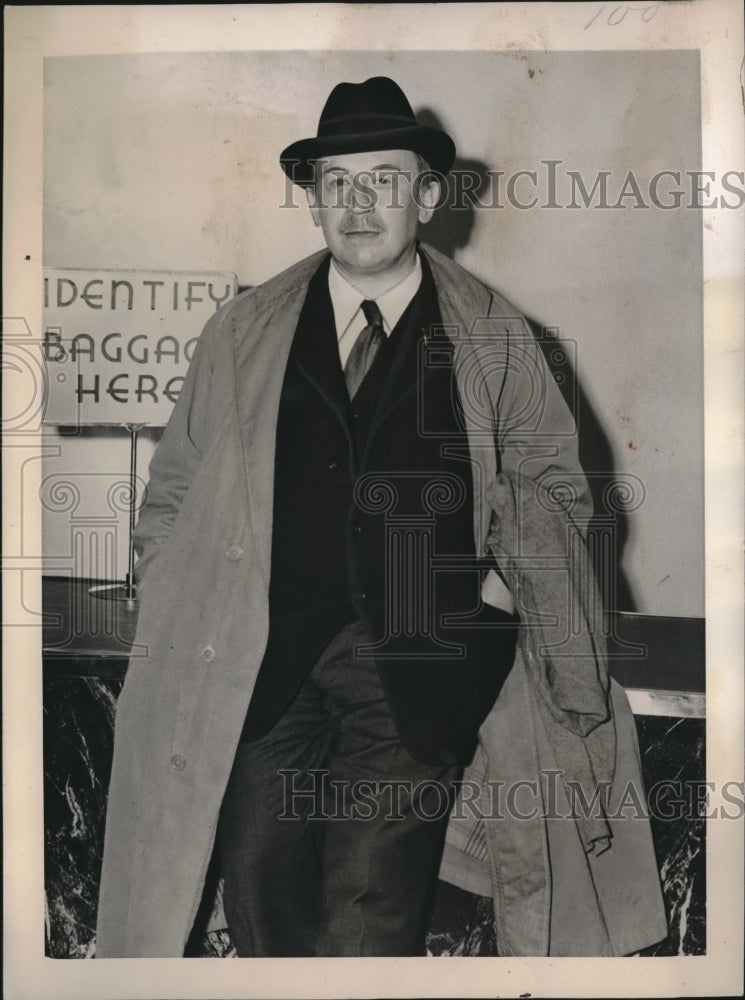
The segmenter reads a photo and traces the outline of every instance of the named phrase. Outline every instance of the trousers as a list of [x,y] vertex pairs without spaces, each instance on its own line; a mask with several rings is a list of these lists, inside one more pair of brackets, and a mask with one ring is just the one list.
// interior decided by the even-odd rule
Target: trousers
[[229,930],[239,957],[324,956],[412,956],[425,954],[426,925],[459,767],[418,762],[401,745],[374,659],[355,655],[355,646],[370,641],[360,621],[354,620],[343,627],[321,654],[286,712],[265,736],[239,745],[220,813],[217,836],[218,855],[224,882],[224,906]]

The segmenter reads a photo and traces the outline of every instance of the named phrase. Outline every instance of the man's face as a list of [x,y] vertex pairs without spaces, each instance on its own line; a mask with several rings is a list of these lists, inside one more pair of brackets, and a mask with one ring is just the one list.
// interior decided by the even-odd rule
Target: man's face
[[424,185],[416,181],[419,171],[417,157],[409,150],[387,150],[331,156],[316,163],[316,187],[307,191],[310,209],[315,224],[321,227],[328,247],[339,268],[351,277],[381,275],[394,272],[413,255],[418,222],[427,222],[431,218],[439,193],[438,184]]

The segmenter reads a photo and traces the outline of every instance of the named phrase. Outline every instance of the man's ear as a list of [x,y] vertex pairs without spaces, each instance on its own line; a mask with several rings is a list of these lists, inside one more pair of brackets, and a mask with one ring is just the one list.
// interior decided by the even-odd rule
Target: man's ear
[[441,187],[440,183],[433,174],[422,174],[416,186],[416,200],[418,208],[418,221],[424,224],[430,221],[439,202],[441,191]]
[[316,227],[321,226],[319,210],[316,204],[316,192],[314,186],[307,186],[305,189],[311,216]]

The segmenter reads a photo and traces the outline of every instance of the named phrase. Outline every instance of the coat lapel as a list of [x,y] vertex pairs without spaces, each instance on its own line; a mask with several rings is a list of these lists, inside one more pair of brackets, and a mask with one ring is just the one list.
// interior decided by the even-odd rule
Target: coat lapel
[[504,317],[495,314],[495,302],[489,290],[466,272],[460,270],[454,275],[452,262],[425,245],[422,249],[431,268],[438,295],[443,331],[453,346],[453,365],[462,404],[474,477],[474,531],[477,553],[485,554],[485,543],[491,521],[491,509],[484,499],[485,488],[495,479],[497,471],[495,440],[497,432],[494,421],[505,378],[505,368],[495,363],[494,346],[504,340]]
[[266,284],[247,294],[243,308],[237,306],[232,325],[234,359],[237,432],[242,445],[248,501],[250,527],[254,534],[261,561],[260,569],[268,585],[270,570],[276,428],[281,390],[290,349],[306,295],[308,284],[327,251],[322,251],[294,266]]

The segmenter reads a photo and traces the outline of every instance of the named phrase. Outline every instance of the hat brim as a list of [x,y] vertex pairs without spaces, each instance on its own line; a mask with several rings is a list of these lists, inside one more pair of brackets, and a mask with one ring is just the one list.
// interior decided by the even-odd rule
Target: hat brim
[[433,170],[444,175],[451,169],[456,152],[453,140],[443,131],[427,126],[418,125],[373,132],[310,138],[297,141],[286,148],[280,156],[280,163],[287,176],[295,183],[303,187],[313,186],[315,179],[315,161],[326,156],[380,150],[403,149],[410,150],[423,156]]

